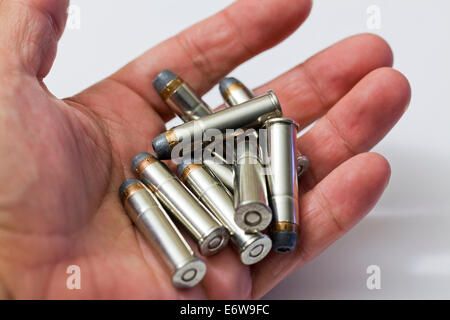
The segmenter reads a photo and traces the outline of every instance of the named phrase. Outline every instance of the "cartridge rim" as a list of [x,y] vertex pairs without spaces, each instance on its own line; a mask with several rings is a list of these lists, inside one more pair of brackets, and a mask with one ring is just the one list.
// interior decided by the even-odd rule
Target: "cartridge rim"
[[203,278],[206,273],[206,265],[201,259],[197,259],[190,261],[175,271],[172,277],[172,282],[175,287],[180,288],[189,288],[193,287],[199,283]]
[[274,91],[270,90],[268,91],[267,92],[267,93],[270,97],[274,105],[278,106],[281,112],[281,106],[278,98]]
[[256,263],[264,259],[272,249],[272,242],[270,238],[266,235],[259,234],[261,236],[255,235],[253,241],[249,244],[241,251],[240,255],[240,259],[243,264],[247,265],[251,265]]
[[297,122],[288,118],[278,117],[276,118],[272,118],[265,121],[262,127],[263,128],[267,128],[272,125],[278,123],[285,123],[290,125],[294,125],[297,129],[298,131],[299,127],[299,126]]
[[215,229],[206,236],[199,244],[200,253],[204,256],[208,256],[213,255],[217,253],[227,245],[229,240],[229,234],[225,227],[221,226],[221,227]]
[[272,212],[270,208],[264,204],[259,202],[253,202],[244,204],[236,208],[235,221],[237,225],[241,228],[246,231],[261,231],[267,228],[272,220]]

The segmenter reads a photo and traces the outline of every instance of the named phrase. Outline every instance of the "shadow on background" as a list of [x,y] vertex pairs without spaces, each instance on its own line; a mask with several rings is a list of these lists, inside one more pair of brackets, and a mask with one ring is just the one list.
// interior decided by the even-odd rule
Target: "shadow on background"
[[[391,150],[380,151],[390,160],[393,172],[390,185],[377,207],[358,225],[346,235],[335,243],[320,256],[286,279],[264,297],[268,299],[367,299],[450,298],[450,174],[450,160],[442,156],[434,156],[427,155],[426,159],[411,150]],[[366,282],[369,275],[365,271],[369,265],[378,265],[381,269],[381,290],[367,290]]]

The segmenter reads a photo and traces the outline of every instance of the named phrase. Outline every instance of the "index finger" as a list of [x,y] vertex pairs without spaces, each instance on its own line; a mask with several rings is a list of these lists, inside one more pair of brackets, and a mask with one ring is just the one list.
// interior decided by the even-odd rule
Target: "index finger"
[[152,87],[152,81],[162,69],[170,69],[187,81],[199,95],[204,94],[222,78],[235,68],[245,61],[277,44],[298,28],[308,15],[311,8],[311,0],[246,0],[236,2],[223,10],[160,44],[142,55],[114,74],[111,78],[125,85],[137,93],[153,106],[164,120],[169,120],[173,114]]

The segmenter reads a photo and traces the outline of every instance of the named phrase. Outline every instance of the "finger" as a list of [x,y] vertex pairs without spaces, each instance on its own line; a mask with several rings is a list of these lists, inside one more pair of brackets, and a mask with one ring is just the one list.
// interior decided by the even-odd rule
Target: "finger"
[[[251,283],[250,270],[248,266],[242,264],[238,254],[233,248],[229,247],[223,251],[216,255],[204,258],[208,270],[202,282],[202,286],[207,294],[208,299],[249,299],[251,296]],[[216,289],[220,287],[220,291]]]
[[111,78],[125,85],[136,92],[158,110],[158,112],[165,120],[169,120],[173,115],[152,87],[152,81],[160,71],[165,68],[172,70],[186,80],[200,96],[205,93],[223,77],[240,64],[261,52],[277,44],[295,30],[306,18],[311,8],[311,0],[277,0],[249,0],[247,1],[237,1],[222,11],[184,31],[147,52],[115,74]]
[[388,162],[380,155],[373,153],[365,153],[354,157],[341,165],[310,191],[300,199],[300,215],[299,219],[300,231],[297,248],[293,253],[285,255],[273,254],[253,269],[253,296],[258,299],[285,277],[318,255],[327,247],[350,229],[364,216],[371,210],[383,192],[388,182],[390,175],[390,168]]
[[340,164],[357,154],[368,151],[382,139],[401,117],[410,101],[411,91],[407,79],[400,73],[390,68],[381,68],[371,73],[364,78],[322,118],[307,132],[298,140],[299,152],[308,156],[311,165],[301,184],[307,189],[312,187]]
[[284,115],[297,121],[302,129],[324,114],[361,79],[367,74],[379,67],[392,66],[393,58],[392,52],[386,41],[376,35],[368,34],[360,34],[343,40],[324,50],[303,63],[272,81],[255,90],[259,94],[263,93],[270,89],[276,92],[282,106]]
[[3,62],[1,69],[13,71],[16,70],[23,71],[31,75],[41,78],[45,77],[49,72],[55,58],[57,43],[62,34],[65,24],[68,0],[23,0],[19,1],[11,0],[3,0],[0,4],[0,57]]

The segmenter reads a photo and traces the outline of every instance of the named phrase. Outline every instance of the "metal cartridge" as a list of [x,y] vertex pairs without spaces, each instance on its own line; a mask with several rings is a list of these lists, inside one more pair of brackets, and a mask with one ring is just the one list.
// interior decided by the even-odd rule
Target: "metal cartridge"
[[[238,79],[231,77],[227,77],[220,82],[219,87],[221,94],[224,100],[228,106],[231,106],[245,102],[254,97],[254,93],[240,81]],[[310,164],[309,159],[305,156],[298,153],[297,160],[298,176],[301,177],[308,169]]]
[[259,232],[255,233],[247,233],[243,230],[235,223],[234,218],[235,213],[232,199],[230,194],[226,189],[209,171],[204,165],[200,165],[187,162],[182,162],[178,167],[178,173],[180,178],[201,201],[210,209],[229,231],[231,239],[233,243],[240,253],[240,259],[244,264],[248,265],[256,263],[262,260],[270,251],[272,246],[272,242],[269,237]]
[[225,227],[209,212],[167,167],[164,163],[161,162],[149,153],[140,153],[133,159],[132,168],[140,180],[143,181],[156,196],[161,203],[188,231],[197,242],[201,254],[205,256],[212,255],[218,252],[226,246],[229,239],[229,235]]
[[269,163],[270,171],[266,176],[268,183],[270,201],[273,213],[273,221],[271,227],[271,237],[273,241],[273,249],[281,253],[293,251],[296,245],[298,228],[296,218],[298,211],[298,188],[297,165],[296,139],[298,128],[297,124],[292,120],[284,118],[275,118],[267,121],[264,126],[267,130],[268,145],[267,146],[267,154],[264,155],[265,159],[265,163]]
[[127,179],[121,186],[119,191],[121,200],[126,211],[129,216],[145,239],[147,240],[154,250],[158,251],[163,260],[169,268],[171,272],[173,285],[178,288],[185,288],[192,287],[199,283],[204,277],[206,270],[206,266],[203,261],[196,257],[194,253],[167,214],[159,203],[154,195],[139,181],[135,179]]
[[261,231],[267,228],[272,220],[272,211],[269,204],[265,172],[260,160],[256,137],[249,136],[247,137],[243,134],[237,138],[236,159],[234,169],[234,194],[235,220],[238,226],[248,232],[254,232]]
[[153,86],[163,100],[167,103],[171,110],[186,122],[198,119],[206,115],[213,113],[212,109],[199,97],[195,93],[185,81],[170,70],[164,69],[153,81]]
[[[156,90],[160,95],[161,97],[178,116],[185,122],[198,119],[206,115],[214,113],[212,109],[198,96],[196,94],[184,80],[168,69],[164,70],[154,79],[153,84]],[[231,190],[233,189],[233,170],[231,165],[227,164],[225,160],[221,161],[222,157],[214,154],[216,160],[210,159],[204,159],[203,163]]]
[[[255,130],[252,132],[248,131],[236,138],[237,145],[236,150],[236,160],[234,168],[235,173],[234,178],[234,201],[236,213],[235,220],[239,227],[249,232],[254,232],[264,230],[270,223],[272,219],[272,213],[269,205],[267,192],[266,179],[264,175],[264,168],[261,163],[259,155],[259,147],[257,143],[258,135]],[[254,98],[254,93],[250,90],[237,79],[229,77],[222,80],[219,85],[220,92],[226,103],[230,106],[244,102]]]
[[282,115],[280,104],[275,94],[271,90],[268,93],[238,105],[234,106],[186,123],[173,128],[156,137],[152,142],[154,150],[159,159],[170,159],[173,147],[182,142],[186,142],[191,143],[196,136],[200,135],[200,139],[204,132],[209,129],[214,129],[226,133],[226,129],[238,129],[257,128],[262,126],[266,120],[277,117]]

